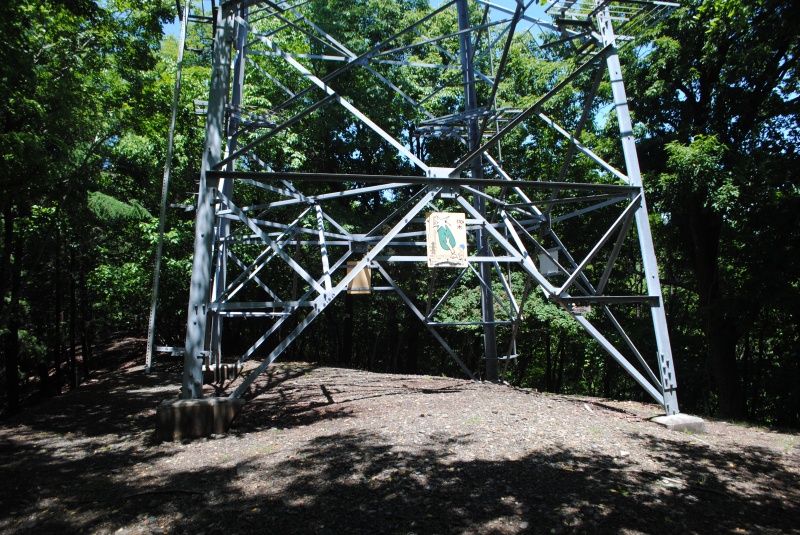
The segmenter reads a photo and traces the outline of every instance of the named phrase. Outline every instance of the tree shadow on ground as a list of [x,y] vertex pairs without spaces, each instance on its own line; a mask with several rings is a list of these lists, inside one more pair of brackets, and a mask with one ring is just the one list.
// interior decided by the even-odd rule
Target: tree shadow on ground
[[[654,455],[674,457],[677,466],[660,472],[640,471],[623,459],[554,449],[513,460],[456,461],[450,450],[453,442],[442,436],[441,443],[413,452],[403,451],[370,433],[320,435],[288,457],[269,447],[275,436],[263,433],[260,451],[237,460],[236,466],[206,466],[174,473],[154,487],[146,475],[127,472],[115,487],[115,471],[85,470],[99,461],[109,467],[150,461],[145,454],[128,461],[129,450],[102,452],[97,459],[70,459],[59,452],[41,451],[14,466],[17,478],[33,467],[60,476],[46,489],[29,489],[26,499],[53,504],[53,511],[0,524],[5,533],[101,531],[160,532],[195,534],[238,533],[512,533],[726,532],[776,533],[797,530],[798,507],[796,477],[770,456],[760,452],[738,457],[675,441],[656,441],[644,436]],[[754,474],[765,474],[786,486],[749,489],[747,496],[738,490],[734,480]],[[721,481],[707,467],[735,463],[730,481]],[[235,436],[218,441],[222,447]]]
[[[98,365],[90,380],[69,393],[52,398],[4,421],[0,430],[0,473],[4,477],[0,489],[0,532],[14,531],[9,523],[13,519],[21,521],[22,531],[42,533],[56,531],[59,515],[74,520],[65,524],[72,531],[82,531],[105,515],[102,507],[95,507],[108,497],[110,490],[125,488],[133,467],[146,467],[157,459],[171,456],[177,452],[157,449],[154,432],[155,410],[160,401],[176,396],[175,376],[180,364],[173,362],[162,364],[151,375],[145,375],[141,366],[130,360],[130,353],[122,364],[113,353],[110,358],[96,361]],[[129,348],[122,343],[119,357]],[[30,522],[33,527],[25,528],[26,522]]]
[[[4,533],[182,533],[193,535],[268,533],[594,533],[727,532],[774,533],[797,532],[800,497],[797,473],[774,451],[758,448],[730,451],[720,447],[632,432],[627,436],[657,461],[658,469],[646,470],[626,457],[552,447],[534,450],[519,458],[465,460],[457,448],[471,443],[470,434],[429,432],[423,446],[395,445],[379,432],[367,432],[354,425],[350,431],[293,433],[294,444],[283,443],[288,433],[272,427],[311,425],[332,418],[352,418],[355,401],[409,392],[402,379],[381,384],[380,376],[358,377],[341,386],[336,372],[299,377],[312,369],[309,365],[284,374],[277,367],[236,421],[231,434],[190,444],[158,445],[153,439],[155,406],[162,400],[175,395],[180,365],[165,366],[149,377],[134,367],[99,379],[0,427],[0,531]],[[412,387],[416,393],[451,394],[468,385],[436,388]],[[181,469],[165,468],[166,463],[182,460]]]
[[[117,373],[100,375],[65,395],[55,397],[15,417],[10,418],[2,423],[6,426],[13,426],[23,421],[32,427],[56,433],[78,433],[90,436],[111,433],[126,434],[154,428],[152,418],[159,403],[165,399],[177,398],[180,389],[175,383],[175,376],[180,377],[180,363],[172,362],[161,366],[151,374],[145,375],[141,366],[133,367]],[[120,419],[120,413],[126,416]]]
[[[252,532],[254,526],[268,525],[282,532],[327,533],[432,533],[473,532],[477,533],[536,532],[653,532],[667,530],[678,532],[779,532],[795,530],[798,516],[797,489],[786,488],[786,496],[776,496],[772,488],[750,489],[746,497],[732,486],[714,486],[703,467],[708,463],[728,462],[724,455],[672,441],[651,444],[656,455],[668,451],[689,461],[680,465],[680,472],[645,472],[634,469],[623,460],[603,455],[589,456],[556,449],[516,460],[492,461],[451,461],[449,438],[442,437],[442,444],[413,453],[400,451],[373,435],[354,433],[318,437],[294,457],[276,461],[255,457],[241,464],[236,474],[229,474],[213,510],[221,514],[220,521],[203,520],[200,525],[174,526],[181,530],[201,529],[209,533],[229,531]],[[773,459],[737,459],[740,477],[759,472],[789,482],[795,478]],[[715,492],[697,491],[694,483],[704,480]]]
[[[461,386],[428,387],[410,386],[400,379],[373,373],[365,374],[360,382],[353,379],[361,373],[348,370],[341,372],[335,368],[326,368],[323,375],[311,375],[319,366],[302,363],[278,364],[269,367],[243,396],[248,402],[234,421],[231,431],[238,433],[254,432],[274,427],[288,428],[312,425],[318,421],[336,418],[348,418],[353,416],[352,403],[377,398],[387,398],[415,393],[430,394],[456,394],[462,391]],[[290,385],[284,386],[286,382],[309,374],[308,381],[292,381]]]

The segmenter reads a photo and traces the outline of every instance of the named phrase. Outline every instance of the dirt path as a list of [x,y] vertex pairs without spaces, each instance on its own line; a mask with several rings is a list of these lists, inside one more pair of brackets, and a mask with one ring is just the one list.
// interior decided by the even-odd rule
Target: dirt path
[[184,533],[194,535],[264,533],[694,533],[800,533],[800,436],[708,421],[708,434],[699,436],[668,431],[646,420],[659,410],[651,405],[565,397],[446,378],[383,375],[294,363],[278,364],[254,385],[249,401],[227,435],[181,444],[154,442],[154,409],[161,400],[177,396],[180,365],[159,364],[151,376],[142,373],[142,340],[125,340],[106,352],[107,369],[92,382],[0,425],[0,533]]

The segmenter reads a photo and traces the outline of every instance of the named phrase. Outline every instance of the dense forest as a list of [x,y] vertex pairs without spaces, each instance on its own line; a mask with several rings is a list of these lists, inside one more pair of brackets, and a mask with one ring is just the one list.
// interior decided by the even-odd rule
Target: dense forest
[[[781,426],[800,426],[800,291],[800,247],[795,216],[800,210],[797,144],[800,139],[799,4],[778,0],[685,0],[675,12],[621,52],[664,289],[682,411]],[[92,372],[92,341],[117,333],[146,333],[162,181],[178,52],[177,39],[162,30],[175,16],[175,3],[169,0],[18,0],[0,5],[3,41],[0,122],[3,150],[0,252],[0,390],[7,413],[79,385]],[[385,372],[460,374],[396,301],[378,293],[370,296],[349,296],[327,310],[307,341],[295,344],[285,357]],[[204,125],[193,103],[207,99],[210,30],[192,29],[184,58],[158,310],[158,344],[183,345],[192,249],[195,196]],[[565,311],[534,296],[530,301],[518,336],[519,358],[506,377],[511,384],[547,391],[644,400],[640,388],[584,335]],[[284,168],[300,171],[327,166],[340,172],[402,174],[407,171],[358,130],[335,133],[335,121],[291,135],[273,156]],[[378,40],[406,16],[431,10],[426,0],[311,0],[317,23],[346,41],[360,38],[345,28],[369,28],[369,38]],[[509,51],[508,78],[496,97],[515,106],[514,95],[537,93],[536,84],[553,76],[553,59],[531,39],[519,37]],[[552,176],[559,168],[547,157],[556,142],[550,132],[529,129],[504,148],[505,164],[523,176]],[[612,163],[623,161],[615,123],[604,118],[608,108],[597,107],[581,139]],[[476,326],[463,326],[453,347],[471,367],[479,366],[483,341]],[[390,115],[413,124],[396,100],[375,98],[366,113]],[[476,293],[466,292],[448,313],[460,317],[479,314]],[[379,222],[392,203],[376,197],[362,214]],[[428,285],[428,270],[412,266],[404,275],[406,284]],[[589,89],[591,79],[576,81],[573,97],[553,104],[568,108]],[[446,146],[416,147],[434,158]],[[607,79],[597,93],[611,99]],[[350,82],[356,92],[365,81],[354,76]],[[412,83],[432,83],[421,76]]]

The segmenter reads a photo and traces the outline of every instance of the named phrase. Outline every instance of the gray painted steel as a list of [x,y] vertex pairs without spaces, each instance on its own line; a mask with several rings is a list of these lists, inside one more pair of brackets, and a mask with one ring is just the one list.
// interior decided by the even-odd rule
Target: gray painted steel
[[202,398],[202,365],[208,354],[207,337],[207,323],[211,291],[211,279],[215,262],[212,255],[215,221],[214,195],[207,174],[221,159],[226,119],[225,111],[230,89],[230,74],[231,38],[234,28],[233,18],[224,16],[224,11],[219,9],[216,18],[209,100],[197,206],[193,263],[190,290],[181,398],[188,399]]
[[[515,338],[523,321],[522,307],[536,287],[551,301],[563,307],[669,415],[678,412],[675,376],[657,267],[617,47],[676,5],[667,3],[557,0],[548,10],[551,20],[541,20],[523,3],[477,1],[489,17],[477,23],[468,16],[472,0],[452,0],[363,53],[355,53],[307,18],[300,2],[223,1],[217,14],[205,144],[201,170],[182,397],[201,398],[202,361],[231,359],[240,364],[259,354],[265,343],[270,342],[261,363],[231,395],[240,398],[258,376],[344,291],[362,268],[372,267],[375,291],[393,290],[469,378],[477,375],[447,343],[447,327],[475,324],[483,327],[485,378],[497,381],[500,359],[505,366],[522,351]],[[260,147],[306,125],[336,104],[418,172],[420,176],[275,172]],[[450,277],[444,288],[436,289],[436,272],[432,273],[427,310],[422,310],[392,274],[410,262],[425,262],[424,212],[443,209],[466,212],[470,240],[470,267]],[[496,101],[513,37],[553,31],[560,46],[572,47],[578,65],[541,95],[530,95],[528,109],[498,108]],[[569,145],[555,177],[514,177],[504,170],[499,156],[509,133],[520,127],[553,129]],[[356,69],[375,81],[375,91],[385,91],[421,112],[417,130],[394,132],[383,117],[369,117],[358,104],[363,95],[343,95],[338,87],[341,74]],[[602,79],[610,79],[626,169],[616,169],[579,140]],[[392,198],[408,194],[407,202],[374,228],[355,228],[352,221],[337,221],[329,207],[339,201],[377,194]],[[605,295],[613,279],[615,263],[634,224],[647,288],[644,295]],[[543,113],[544,106],[586,73],[594,83],[572,133]],[[241,356],[228,354],[221,341],[222,323],[249,317],[272,318],[268,327]],[[640,351],[611,308],[632,304],[650,309],[656,356]],[[480,321],[440,321],[436,315],[467,279],[480,286],[482,298]],[[563,221],[602,214],[592,246],[578,254],[558,231]],[[425,65],[440,72],[441,83],[419,96],[403,85],[398,70]],[[464,149],[448,162],[431,162],[417,147],[427,139],[447,136],[456,139]],[[463,86],[462,109],[437,118],[425,106],[446,87]],[[285,95],[285,100],[266,105],[249,101],[247,68]],[[578,157],[596,164],[599,183],[570,183],[568,169]],[[459,28],[443,35],[432,35],[432,18],[449,11]],[[259,190],[264,200],[249,206],[237,205],[237,187]],[[412,54],[425,50],[436,51],[448,65],[413,61]],[[558,274],[542,274],[534,261],[540,254],[550,259]],[[309,195],[309,184],[329,183],[334,191]],[[329,75],[315,75],[315,62],[334,62]],[[514,296],[513,275],[526,279],[524,295]],[[293,281],[291,293],[273,284],[276,275]],[[291,48],[305,39],[314,44],[314,53]],[[233,73],[231,67],[234,35],[237,54]],[[483,191],[488,186],[499,187],[500,194]],[[586,306],[593,305],[600,313],[588,315]],[[497,343],[509,349],[498,357]],[[357,264],[347,273],[348,260]],[[269,71],[277,61],[284,67]]]

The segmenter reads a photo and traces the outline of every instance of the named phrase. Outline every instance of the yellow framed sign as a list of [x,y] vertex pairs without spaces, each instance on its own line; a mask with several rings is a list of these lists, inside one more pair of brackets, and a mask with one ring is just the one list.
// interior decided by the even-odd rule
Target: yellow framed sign
[[466,220],[464,213],[446,212],[431,212],[426,215],[427,258],[429,267],[468,267]]

